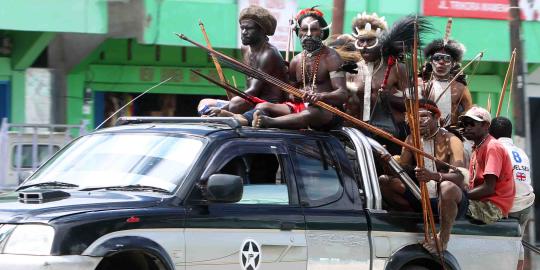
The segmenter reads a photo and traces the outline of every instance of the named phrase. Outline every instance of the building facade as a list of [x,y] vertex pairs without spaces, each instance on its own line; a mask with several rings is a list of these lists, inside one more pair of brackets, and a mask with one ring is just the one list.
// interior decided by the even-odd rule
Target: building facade
[[[215,73],[211,59],[203,52],[181,40],[173,33],[183,33],[194,40],[205,43],[197,22],[203,21],[214,48],[238,58],[240,54],[237,21],[239,9],[247,3],[262,3],[280,9],[292,1],[297,8],[309,7],[314,2],[303,0],[291,1],[280,0],[240,1],[232,0],[178,1],[174,0],[80,1],[61,0],[46,2],[33,0],[7,1],[0,12],[0,37],[4,48],[0,53],[0,116],[8,116],[11,122],[28,122],[36,119],[35,115],[43,116],[43,112],[28,112],[41,104],[49,104],[50,115],[37,120],[73,124],[86,120],[94,127],[113,111],[150,87],[169,77],[173,77],[170,82],[157,88],[125,110],[122,114],[175,115],[191,115],[199,98],[210,96],[223,96],[223,91],[192,75],[190,69],[195,68],[209,74]],[[467,49],[464,59],[469,61],[482,50],[485,54],[477,68],[467,70],[474,101],[481,105],[486,105],[489,95],[494,103],[498,98],[510,56],[508,21],[502,20],[455,18],[453,26],[452,37],[464,43]],[[346,1],[344,31],[351,33],[350,22],[357,13],[365,11],[384,15],[390,24],[405,14],[421,14],[425,8],[422,0],[380,1]],[[540,25],[536,22],[523,22],[525,58],[531,72],[538,66],[540,59],[539,44],[536,33],[540,33]],[[429,17],[438,32],[424,39],[441,38],[447,17]],[[317,2],[330,22],[333,0],[323,0]],[[240,88],[244,83],[244,76],[225,68],[226,77],[232,81],[232,75]],[[280,11],[279,16],[293,15],[293,10]],[[35,69],[47,69],[46,73]]]

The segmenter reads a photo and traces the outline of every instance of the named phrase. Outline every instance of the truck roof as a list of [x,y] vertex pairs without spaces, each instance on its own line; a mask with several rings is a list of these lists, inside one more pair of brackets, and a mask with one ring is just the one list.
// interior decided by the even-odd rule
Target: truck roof
[[147,132],[151,130],[158,133],[185,134],[208,137],[237,137],[262,137],[295,138],[293,137],[304,138],[305,136],[322,137],[327,137],[332,135],[330,133],[307,130],[289,130],[270,128],[257,128],[242,126],[232,118],[221,118],[175,117],[159,118],[161,117],[130,117],[126,122],[125,118],[119,118],[117,126],[101,129],[93,133],[102,133],[143,132]]

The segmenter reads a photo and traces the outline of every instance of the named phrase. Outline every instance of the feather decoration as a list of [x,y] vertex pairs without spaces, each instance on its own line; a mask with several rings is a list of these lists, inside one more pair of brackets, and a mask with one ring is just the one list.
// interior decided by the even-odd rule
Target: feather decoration
[[[415,21],[418,26],[418,35],[420,38],[424,34],[429,33],[434,31],[433,27],[426,17],[412,15],[408,15],[393,24],[386,34],[382,38],[383,57],[393,56],[397,59],[404,53],[409,53],[412,51],[415,32]],[[420,48],[421,42],[421,38],[418,45]]]
[[444,41],[443,43],[445,47],[446,45],[450,39],[451,32],[452,26],[452,18],[448,18],[448,19],[445,31]]

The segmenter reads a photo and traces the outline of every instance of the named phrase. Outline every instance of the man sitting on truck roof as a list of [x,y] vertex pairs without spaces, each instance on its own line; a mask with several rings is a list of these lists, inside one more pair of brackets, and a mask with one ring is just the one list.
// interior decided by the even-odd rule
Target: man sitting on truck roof
[[[420,117],[420,126],[424,151],[434,156],[438,159],[458,168],[458,170],[454,170],[436,163],[430,159],[424,158],[425,168],[414,168],[416,180],[427,182],[433,211],[437,214],[439,208],[442,209],[439,216],[441,225],[439,236],[443,249],[446,249],[454,219],[465,216],[468,204],[466,191],[468,178],[464,177],[464,170],[463,144],[457,137],[440,126],[439,120],[441,113],[435,103],[430,100],[421,100],[419,113]],[[383,174],[379,179],[382,194],[385,201],[394,209],[406,211],[422,211],[421,204],[399,179]],[[403,147],[399,161],[404,168],[412,171],[416,163],[413,152]],[[433,242],[424,243],[424,247],[432,253],[437,253]],[[412,136],[407,136],[406,141],[412,145]]]
[[264,114],[260,111],[256,111],[253,120],[253,127],[259,127],[298,129],[311,128],[321,130],[330,130],[339,127],[343,120],[339,117],[315,105],[318,100],[336,107],[341,110],[348,96],[345,83],[345,74],[341,69],[343,61],[335,50],[322,43],[329,35],[329,26],[320,10],[314,7],[302,10],[296,16],[297,23],[296,32],[301,41],[303,51],[294,57],[291,61],[289,69],[289,78],[292,85],[303,88],[304,94],[303,100],[309,104],[307,108],[301,112],[273,118]]
[[[267,73],[283,81],[287,81],[287,69],[286,64],[279,51],[276,47],[269,43],[268,36],[272,36],[276,30],[277,22],[275,17],[265,8],[256,5],[252,5],[240,11],[239,20],[242,45],[246,46],[243,51],[243,55],[244,63]],[[251,77],[247,77],[245,93],[268,102],[280,103],[286,101],[288,97],[286,93],[282,91],[277,87],[258,79]],[[245,112],[255,107],[240,97],[236,96],[229,101],[213,99],[204,99],[199,102],[198,109],[199,114],[204,115],[210,113],[212,108],[221,108],[237,114]]]

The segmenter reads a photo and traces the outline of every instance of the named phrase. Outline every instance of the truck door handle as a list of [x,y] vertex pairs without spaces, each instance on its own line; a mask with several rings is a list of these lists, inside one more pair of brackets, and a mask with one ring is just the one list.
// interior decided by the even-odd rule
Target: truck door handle
[[294,229],[295,225],[295,223],[293,222],[282,221],[281,223],[280,221],[280,230],[289,231],[293,229]]

